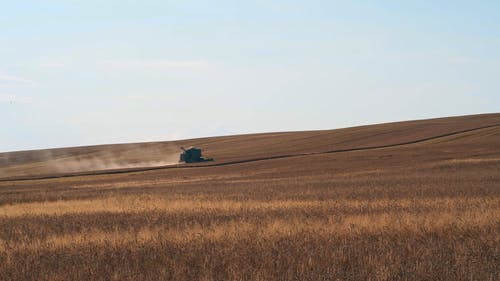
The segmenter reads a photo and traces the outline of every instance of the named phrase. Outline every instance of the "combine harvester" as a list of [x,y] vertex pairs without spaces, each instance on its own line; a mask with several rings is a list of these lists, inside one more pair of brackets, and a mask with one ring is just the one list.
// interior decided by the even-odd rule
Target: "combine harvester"
[[204,158],[202,155],[201,149],[195,147],[191,147],[187,149],[183,147],[180,148],[184,151],[180,154],[180,162],[191,163],[202,162],[213,161],[213,158]]

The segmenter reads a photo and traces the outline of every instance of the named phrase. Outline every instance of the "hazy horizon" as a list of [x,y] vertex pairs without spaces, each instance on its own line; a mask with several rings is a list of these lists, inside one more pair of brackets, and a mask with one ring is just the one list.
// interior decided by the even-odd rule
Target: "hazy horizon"
[[203,1],[52,1],[4,2],[0,15],[0,117],[1,122],[0,152],[104,144],[172,140],[224,135],[267,132],[330,129],[387,122],[500,112],[500,17],[500,1],[414,1],[410,3],[394,3],[390,1],[250,1],[243,3],[219,0],[216,5]]
[[[257,132],[235,133],[221,134],[219,135],[201,136],[189,138],[169,139],[160,140],[140,141],[131,141],[108,143],[95,143],[76,145],[65,146],[49,147],[42,147],[38,148],[17,150],[7,151],[0,151],[0,153],[16,152],[37,150],[65,148],[80,147],[94,146],[122,144],[144,143],[153,142],[160,142],[179,141],[192,139],[196,139],[208,137],[217,137],[232,136],[252,134],[280,133],[294,132],[292,129],[288,131],[261,131]],[[434,119],[449,118],[467,116],[481,115],[496,114],[500,112],[486,112],[484,113],[470,114],[464,115],[442,116],[438,116],[429,118],[425,118],[406,120],[394,120],[385,122],[375,123],[371,123],[355,124],[351,126],[331,128],[316,129],[306,130],[295,130],[296,132],[307,131],[312,131],[331,130],[352,128],[360,126],[368,126],[372,125],[392,123],[423,120]]]

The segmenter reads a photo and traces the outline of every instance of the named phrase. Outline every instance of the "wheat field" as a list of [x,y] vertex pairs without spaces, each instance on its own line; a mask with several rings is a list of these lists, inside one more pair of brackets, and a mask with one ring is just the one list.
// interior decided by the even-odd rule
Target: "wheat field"
[[215,167],[161,170],[108,175],[83,176],[38,180],[0,182],[0,280],[500,280],[500,129],[489,129],[459,137],[451,137],[407,146],[343,153],[323,154]]

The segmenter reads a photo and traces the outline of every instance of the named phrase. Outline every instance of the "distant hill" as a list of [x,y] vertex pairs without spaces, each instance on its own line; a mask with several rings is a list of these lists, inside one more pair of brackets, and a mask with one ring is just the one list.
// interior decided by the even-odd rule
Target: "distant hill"
[[422,141],[437,141],[441,138],[452,138],[489,128],[488,132],[498,134],[500,129],[500,113],[399,122],[329,130],[307,131],[239,135],[182,140],[177,141],[117,144],[12,152],[0,153],[0,179],[12,178],[41,177],[98,171],[129,169],[133,170],[148,167],[159,167],[177,164],[181,146],[196,146],[202,148],[204,155],[215,158],[214,162],[200,164],[196,165],[218,165],[249,161],[263,160],[267,158],[298,155],[312,153],[318,153],[406,144]]

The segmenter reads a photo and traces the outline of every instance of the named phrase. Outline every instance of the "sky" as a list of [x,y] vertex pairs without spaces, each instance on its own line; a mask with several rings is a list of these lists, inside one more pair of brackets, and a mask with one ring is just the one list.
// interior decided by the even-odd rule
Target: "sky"
[[115,143],[171,140],[210,136],[266,132],[328,129],[395,121],[494,112],[500,111],[500,1],[421,0],[409,1],[360,0],[340,1],[300,0],[225,1],[113,0],[52,0],[12,1],[0,0],[0,152],[33,149]]

